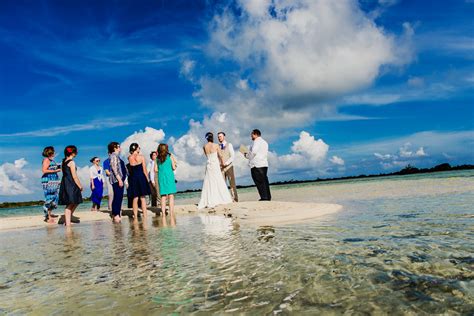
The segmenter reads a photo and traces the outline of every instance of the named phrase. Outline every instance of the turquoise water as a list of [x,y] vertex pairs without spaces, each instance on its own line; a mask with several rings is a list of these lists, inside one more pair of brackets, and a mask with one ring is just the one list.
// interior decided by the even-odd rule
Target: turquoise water
[[[318,187],[339,184],[350,184],[371,183],[385,181],[402,181],[424,179],[432,179],[461,178],[474,178],[474,170],[469,170],[465,171],[439,172],[435,173],[384,177],[360,179],[330,181],[326,182],[308,183],[272,186],[272,190],[285,190],[295,188],[299,188],[316,186]],[[0,209],[0,218],[5,217],[36,215],[42,215],[43,211],[42,206],[27,206],[29,207],[8,208]],[[181,201],[191,201],[196,202],[200,196],[200,192],[190,192],[188,193],[180,193],[176,195],[177,204]],[[79,206],[77,212],[90,210],[91,204],[90,202],[85,202]],[[247,188],[243,189],[239,189],[239,194],[251,192],[255,191],[255,188]],[[102,209],[107,208],[107,200],[103,200],[102,205]],[[62,214],[63,208],[61,206],[54,212]],[[126,207],[126,198],[123,205]]]
[[[200,215],[178,216],[176,227],[166,226],[150,216],[148,222],[134,224],[125,219],[121,225],[112,225],[109,221],[85,223],[74,226],[70,232],[59,226],[21,231],[1,232],[2,254],[0,258],[0,313],[7,314],[131,314],[218,314],[222,313],[336,315],[345,314],[472,315],[474,311],[474,192],[472,175],[462,174],[461,178],[446,174],[405,180],[372,180],[362,184],[362,188],[390,188],[390,197],[385,191],[372,195],[363,193],[359,181],[319,186],[302,185],[303,194],[314,192],[315,199],[328,190],[332,199],[340,200],[344,207],[342,212],[304,223],[279,227],[251,228],[234,225],[231,219],[221,216]],[[287,192],[298,193],[291,188],[275,187],[275,196]],[[434,190],[447,182],[451,184],[444,192]],[[411,192],[418,188],[414,195],[402,194],[407,186]]]

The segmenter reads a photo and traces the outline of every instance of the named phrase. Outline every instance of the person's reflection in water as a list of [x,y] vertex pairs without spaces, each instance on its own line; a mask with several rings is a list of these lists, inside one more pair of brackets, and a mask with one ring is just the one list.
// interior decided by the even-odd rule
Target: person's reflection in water
[[148,234],[146,229],[147,221],[144,220],[140,222],[135,220],[130,221],[130,239],[131,250],[129,258],[129,262],[135,267],[140,267],[145,265],[150,262],[150,256],[148,238]]

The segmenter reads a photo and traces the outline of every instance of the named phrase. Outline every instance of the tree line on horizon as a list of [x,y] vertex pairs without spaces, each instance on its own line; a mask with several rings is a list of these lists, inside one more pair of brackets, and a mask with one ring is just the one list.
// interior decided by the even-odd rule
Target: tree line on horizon
[[[367,178],[407,175],[438,172],[449,171],[470,170],[474,169],[474,165],[470,164],[465,164],[456,166],[452,166],[448,163],[443,163],[430,168],[418,168],[409,164],[399,171],[390,173],[383,173],[366,175],[362,174],[354,176],[349,176],[333,178],[319,178],[307,180],[293,180],[273,182],[271,185],[281,185],[305,183],[330,181],[341,180],[345,180]],[[38,200],[36,201],[14,202],[8,202],[0,203],[0,208],[22,207],[27,206],[36,206],[43,205],[44,201],[42,200]],[[180,193],[186,193],[201,192],[200,188],[195,190],[188,190],[177,192]],[[253,187],[256,185],[238,185],[237,188],[246,188]],[[91,199],[85,198],[85,202]]]

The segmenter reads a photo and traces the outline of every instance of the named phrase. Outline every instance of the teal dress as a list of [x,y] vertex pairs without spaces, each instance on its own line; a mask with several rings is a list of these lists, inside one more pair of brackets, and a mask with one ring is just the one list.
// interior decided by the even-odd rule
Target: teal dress
[[175,178],[174,173],[172,167],[172,162],[170,156],[168,155],[165,161],[162,164],[158,159],[158,178],[160,194],[161,195],[175,194],[177,192]]

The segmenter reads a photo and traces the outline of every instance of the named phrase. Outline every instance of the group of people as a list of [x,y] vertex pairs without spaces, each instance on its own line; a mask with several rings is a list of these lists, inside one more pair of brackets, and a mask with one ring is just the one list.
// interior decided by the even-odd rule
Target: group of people
[[[127,196],[133,210],[133,216],[136,221],[138,217],[138,209],[141,208],[143,216],[147,216],[147,210],[146,195],[154,196],[154,205],[152,199],[152,206],[156,206],[157,195],[160,196],[162,214],[166,209],[169,200],[169,214],[174,217],[174,195],[177,191],[174,171],[177,165],[175,157],[170,153],[166,144],[160,144],[156,152],[151,153],[150,156],[155,158],[152,169],[147,170],[145,159],[138,144],[133,142],[129,147],[128,164],[124,162],[120,156],[121,148],[119,142],[111,142],[108,146],[108,157],[100,167],[100,158],[94,157],[90,160],[92,164],[89,171],[90,179],[92,211],[99,210],[103,195],[104,181],[108,187],[109,201],[109,211],[114,222],[121,222],[122,205],[125,187],[127,188]],[[78,153],[77,146],[72,145],[65,147],[63,163],[59,164],[54,160],[56,154],[53,146],[46,147],[43,151],[42,182],[45,199],[44,207],[45,221],[53,224],[57,215],[53,214],[53,210],[59,205],[65,205],[64,224],[68,226],[79,220],[73,216],[74,210],[83,202],[82,195],[83,187],[77,173],[77,169],[74,160]],[[63,175],[60,181],[59,175],[61,171]]]
[[[143,216],[147,217],[147,205],[146,196],[151,196],[151,206],[156,206],[160,202],[161,212],[165,217],[167,204],[170,215],[174,217],[174,195],[177,191],[174,173],[177,167],[177,160],[169,151],[168,144],[160,143],[157,150],[150,153],[150,160],[148,167],[140,147],[137,143],[132,143],[129,148],[128,165],[123,161],[120,154],[121,148],[119,142],[110,142],[108,146],[108,157],[101,166],[99,157],[93,157],[90,161],[92,165],[89,170],[90,180],[92,211],[99,211],[105,185],[107,185],[109,209],[113,221],[119,223],[121,219],[122,205],[125,187],[127,191],[128,204],[133,210],[133,219],[137,219],[139,215],[138,209],[141,208]],[[56,215],[52,211],[59,205],[65,205],[64,218],[64,223],[67,227],[73,222],[78,222],[79,218],[72,216],[75,210],[83,201],[82,195],[83,187],[77,173],[77,169],[74,160],[78,153],[77,146],[71,145],[64,148],[64,158],[60,165],[54,160],[56,153],[53,146],[46,147],[43,151],[42,176],[41,180],[45,197],[44,209],[45,221],[54,224]],[[224,132],[218,132],[218,143],[214,143],[214,135],[210,132],[205,135],[207,142],[203,148],[207,160],[201,196],[197,209],[211,208],[221,204],[238,202],[238,197],[233,164],[235,157],[235,152],[232,144],[226,141]],[[261,132],[257,129],[252,131],[251,136],[253,143],[249,150],[240,150],[249,161],[252,178],[256,184],[261,200],[271,200],[271,196],[267,174],[268,168],[268,144],[261,136]],[[230,192],[227,185],[228,180],[230,187]],[[59,177],[61,171],[63,176]]]
[[[218,132],[218,139],[219,143],[214,143],[214,137],[213,133],[209,132],[205,136],[207,142],[203,147],[204,154],[207,158],[205,173],[200,201],[198,205],[198,209],[202,209],[207,207],[211,208],[221,204],[225,204],[238,201],[233,164],[235,156],[235,152],[232,144],[226,141],[225,132]],[[251,169],[251,174],[260,196],[260,201],[271,201],[271,195],[267,173],[268,171],[268,144],[261,136],[260,130],[256,129],[251,132],[253,144],[249,151],[241,147],[241,152],[249,161],[249,165]],[[231,191],[228,190],[226,181],[229,181]]]

